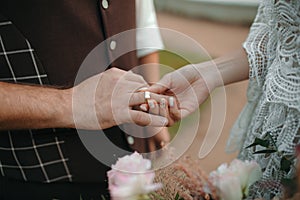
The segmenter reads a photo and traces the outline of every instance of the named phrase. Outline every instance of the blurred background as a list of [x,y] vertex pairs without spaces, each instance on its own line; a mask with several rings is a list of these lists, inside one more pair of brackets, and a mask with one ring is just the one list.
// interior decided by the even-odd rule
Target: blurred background
[[[249,31],[250,26],[255,17],[258,5],[258,0],[154,0],[156,8],[159,26],[177,31],[186,35],[197,41],[207,51],[211,58],[222,56],[240,47],[245,40]],[[227,110],[225,123],[220,137],[217,143],[210,153],[205,157],[201,161],[202,168],[208,172],[217,168],[221,163],[228,162],[237,156],[237,153],[229,154],[225,152],[226,143],[230,132],[230,130],[246,102],[246,93],[248,81],[239,82],[225,87],[226,95],[226,102]],[[186,153],[191,156],[197,158],[199,153],[200,147],[206,134],[212,134],[213,129],[209,132],[207,132],[210,121],[211,114],[211,103],[209,98],[204,104],[200,106],[200,118],[199,125],[196,138]],[[193,56],[193,62],[199,62],[209,59],[206,55],[194,55],[193,50],[189,46],[179,41],[175,41],[168,37],[163,37],[164,42],[166,47],[170,46]],[[165,51],[160,54],[162,64],[176,68],[178,68],[188,63],[179,56]],[[176,133],[178,125],[170,128],[171,133]],[[224,103],[216,106],[224,106]],[[197,120],[191,118],[188,120]]]

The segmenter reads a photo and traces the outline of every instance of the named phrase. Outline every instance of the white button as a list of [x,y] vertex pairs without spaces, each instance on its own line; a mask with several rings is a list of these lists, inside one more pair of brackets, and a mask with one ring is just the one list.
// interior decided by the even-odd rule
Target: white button
[[109,5],[108,6],[108,1],[106,0],[102,0],[102,7],[105,9],[107,9]]
[[128,136],[127,139],[128,143],[131,145],[135,144],[134,143],[134,138],[132,136]]
[[110,42],[110,48],[111,50],[115,50],[116,48],[116,44],[117,46],[116,40],[115,42],[114,40]]

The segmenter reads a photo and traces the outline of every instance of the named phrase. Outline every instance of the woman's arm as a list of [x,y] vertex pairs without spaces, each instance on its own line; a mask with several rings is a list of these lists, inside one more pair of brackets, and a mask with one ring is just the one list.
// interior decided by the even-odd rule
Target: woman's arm
[[242,48],[226,56],[218,58],[214,60],[213,60],[222,78],[222,82],[217,82],[215,83],[216,87],[233,83],[245,80],[249,78],[249,65],[247,55],[244,49]]

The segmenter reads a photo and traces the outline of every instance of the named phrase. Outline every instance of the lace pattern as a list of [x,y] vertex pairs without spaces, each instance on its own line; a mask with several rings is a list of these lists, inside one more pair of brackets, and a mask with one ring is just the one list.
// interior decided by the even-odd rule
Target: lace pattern
[[[289,156],[294,154],[295,145],[299,143],[300,115],[300,0],[263,0],[260,4],[257,15],[244,46],[248,56],[250,67],[248,95],[248,102],[244,109],[240,115],[232,130],[228,145],[228,150],[240,150],[239,158],[246,160],[256,160],[261,166],[263,170],[263,177],[261,181],[253,185],[250,191],[249,199],[253,199],[256,197],[262,197],[266,199],[270,199],[274,196],[282,197],[282,189],[280,183],[281,178],[292,178],[295,174],[294,167],[288,172],[280,171],[280,163],[282,156]],[[264,138],[268,136],[274,140],[278,152],[270,154],[253,154],[253,152],[259,150],[259,147],[245,149],[248,145],[252,144],[255,138]]]

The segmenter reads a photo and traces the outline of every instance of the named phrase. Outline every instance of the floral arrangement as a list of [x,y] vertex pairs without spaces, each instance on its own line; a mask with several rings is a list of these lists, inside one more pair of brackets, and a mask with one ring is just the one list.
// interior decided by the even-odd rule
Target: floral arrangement
[[240,200],[248,195],[249,187],[258,180],[262,177],[262,171],[260,167],[256,162],[252,161],[246,161],[244,162],[240,160],[236,159],[229,164],[231,165],[223,164],[215,171],[211,172],[210,178],[218,190],[218,193],[221,199],[228,200]]
[[127,155],[121,158],[119,158],[115,165],[112,165],[112,169],[107,173],[108,177],[109,185],[109,189],[112,200],[145,200],[150,198],[147,194],[158,189],[163,186],[159,183],[152,183],[155,177],[155,173],[151,169],[151,160],[145,159],[139,154],[136,152],[131,155]]
[[260,167],[256,162],[250,161],[242,161],[235,159],[229,164],[223,164],[216,170],[207,175],[201,168],[198,160],[192,159],[187,156],[175,162],[171,166],[158,170],[155,174],[151,169],[151,161],[142,157],[143,156],[136,152],[131,155],[128,155],[118,159],[116,163],[108,173],[109,189],[112,200],[158,200],[187,200],[202,199],[207,200],[211,199],[234,200],[240,200],[248,195],[249,186],[261,178],[262,174]]
[[180,200],[187,199],[185,200],[202,199],[217,199],[216,189],[213,185],[208,176],[200,166],[199,160],[193,159],[189,156],[186,156],[174,162],[172,165],[156,171],[155,181],[162,183],[164,187],[154,193],[151,194],[152,199],[170,200]]

